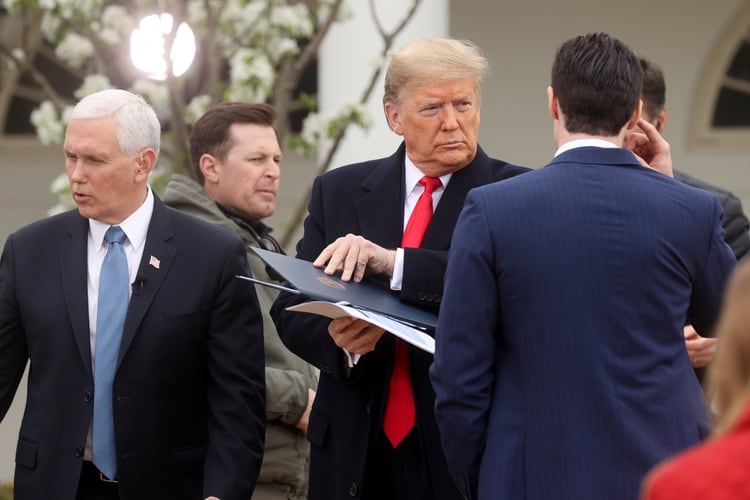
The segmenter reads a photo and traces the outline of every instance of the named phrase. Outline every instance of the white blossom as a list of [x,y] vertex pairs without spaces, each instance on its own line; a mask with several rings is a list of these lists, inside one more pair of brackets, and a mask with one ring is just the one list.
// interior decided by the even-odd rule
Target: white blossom
[[188,2],[187,7],[187,21],[190,26],[194,28],[205,24],[207,19],[207,13],[203,2]]
[[192,124],[206,112],[212,103],[211,95],[203,94],[194,97],[186,107],[185,110],[185,120],[188,124]]
[[293,5],[284,5],[273,8],[270,17],[270,22],[272,26],[277,27],[297,38],[308,38],[312,36],[314,28],[310,18],[308,8],[302,3],[298,3]]
[[230,101],[249,102],[264,102],[268,95],[262,88],[248,85],[231,85],[227,91],[225,98]]
[[22,2],[22,0],[3,0],[2,6],[9,12],[11,13],[15,12],[15,10],[21,6]]
[[230,80],[233,87],[243,85],[255,88],[250,94],[262,95],[262,101],[270,93],[275,76],[275,71],[265,54],[253,49],[239,49],[230,60]]
[[30,118],[32,124],[36,127],[38,139],[45,145],[58,144],[62,143],[64,132],[64,126],[52,101],[43,101],[38,108],[32,111]]
[[114,47],[126,40],[134,28],[134,24],[133,20],[125,8],[119,5],[109,5],[103,9],[101,17],[101,28],[98,32],[99,39],[109,46]]
[[63,23],[62,19],[56,16],[50,11],[46,11],[42,20],[41,30],[45,38],[46,39],[53,42],[56,42]]
[[323,138],[327,136],[327,131],[329,120],[317,112],[310,112],[303,121],[301,137],[306,144],[314,146]]
[[89,39],[72,32],[67,34],[56,48],[55,52],[58,57],[77,69],[82,67],[87,60],[94,54],[94,47],[92,43]]
[[288,56],[293,56],[298,54],[300,50],[296,40],[286,37],[280,37],[279,39],[271,41],[265,45],[269,54],[269,58],[273,61],[277,62]]
[[262,20],[261,15],[267,7],[266,2],[259,0],[253,0],[244,5],[238,2],[229,2],[222,8],[219,20],[223,30],[226,31],[229,40],[236,44],[237,38],[241,37],[246,40],[255,34],[267,30],[268,23]]
[[94,74],[92,75],[87,75],[79,88],[74,92],[74,96],[79,99],[80,99],[101,90],[112,88],[112,85],[109,79],[106,75],[98,74]]
[[[325,22],[329,17],[335,0],[321,0],[318,8],[317,15],[318,22],[321,23]],[[335,21],[342,22],[354,18],[354,11],[350,4],[345,0],[340,5],[336,15]]]
[[70,187],[68,178],[66,173],[61,173],[53,180],[50,186],[51,192],[56,195],[61,193],[68,192]]
[[52,11],[56,9],[58,3],[57,0],[39,0],[38,3],[40,9],[45,10]]
[[164,82],[158,82],[148,79],[139,79],[133,84],[129,90],[134,93],[142,96],[145,100],[151,104],[160,120],[168,118],[169,112],[169,91]]

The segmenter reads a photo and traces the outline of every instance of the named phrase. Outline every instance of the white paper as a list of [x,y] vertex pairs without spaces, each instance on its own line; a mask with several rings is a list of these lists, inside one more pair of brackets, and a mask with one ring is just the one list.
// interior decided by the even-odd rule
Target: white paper
[[371,311],[353,307],[349,304],[344,302],[333,303],[324,301],[310,301],[286,308],[290,311],[312,313],[334,319],[347,316],[361,319],[378,326],[409,343],[434,355],[435,347],[435,341],[431,336],[424,332],[381,314]]

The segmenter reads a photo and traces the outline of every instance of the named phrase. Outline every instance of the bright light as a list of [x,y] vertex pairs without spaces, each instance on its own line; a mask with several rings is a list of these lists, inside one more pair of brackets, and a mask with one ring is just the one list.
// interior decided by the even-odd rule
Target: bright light
[[[165,44],[164,35],[172,33],[173,23],[173,17],[169,14],[164,13],[160,15],[155,14],[145,17],[133,32],[130,43],[132,61],[136,68],[144,72],[150,78],[158,80],[166,80],[167,63],[165,59]],[[196,50],[194,35],[189,26],[183,22],[178,26],[170,55],[170,59],[173,66],[172,71],[175,77],[182,75],[190,66],[194,58]]]

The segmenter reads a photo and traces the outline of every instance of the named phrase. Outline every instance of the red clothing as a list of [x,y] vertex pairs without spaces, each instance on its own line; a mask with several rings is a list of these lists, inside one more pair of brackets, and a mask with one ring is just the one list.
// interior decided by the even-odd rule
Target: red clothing
[[642,500],[735,500],[750,499],[750,406],[749,404],[737,426],[727,434],[719,438],[689,449],[653,469],[644,482]]

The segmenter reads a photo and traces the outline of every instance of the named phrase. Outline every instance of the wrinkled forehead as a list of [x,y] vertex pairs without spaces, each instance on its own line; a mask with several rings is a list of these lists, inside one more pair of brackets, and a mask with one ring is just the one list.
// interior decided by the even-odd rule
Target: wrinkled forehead
[[83,153],[117,154],[121,153],[120,147],[118,143],[116,129],[116,122],[114,116],[110,115],[109,116],[90,118],[79,118],[71,119],[66,129],[63,148],[66,152]]

